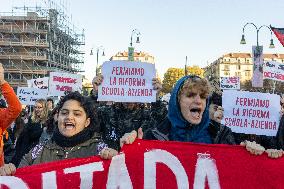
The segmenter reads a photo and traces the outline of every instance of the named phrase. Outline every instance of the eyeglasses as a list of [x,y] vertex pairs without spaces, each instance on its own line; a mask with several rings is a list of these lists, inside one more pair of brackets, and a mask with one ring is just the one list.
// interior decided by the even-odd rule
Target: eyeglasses
[[42,109],[44,107],[36,106],[33,108],[38,109]]

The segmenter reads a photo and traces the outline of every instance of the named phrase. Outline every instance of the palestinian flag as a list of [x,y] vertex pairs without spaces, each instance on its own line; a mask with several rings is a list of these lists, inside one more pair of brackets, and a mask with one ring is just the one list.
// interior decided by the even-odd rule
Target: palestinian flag
[[278,39],[279,41],[282,45],[284,48],[284,28],[277,28],[273,27],[270,25],[271,30],[272,30]]

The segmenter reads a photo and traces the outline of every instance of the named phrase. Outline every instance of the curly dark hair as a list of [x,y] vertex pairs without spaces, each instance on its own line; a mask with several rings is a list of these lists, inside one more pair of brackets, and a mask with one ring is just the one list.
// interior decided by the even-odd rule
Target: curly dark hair
[[215,104],[219,106],[222,106],[222,96],[219,94],[215,92],[213,92],[209,99],[209,104]]
[[90,126],[88,127],[92,128],[92,131],[96,132],[100,131],[100,127],[98,123],[96,112],[94,110],[93,102],[88,98],[82,95],[77,91],[75,92],[71,92],[62,98],[57,105],[57,111],[59,112],[62,108],[65,102],[69,100],[75,100],[79,102],[81,107],[83,108],[86,113],[88,119],[89,117],[90,119]]

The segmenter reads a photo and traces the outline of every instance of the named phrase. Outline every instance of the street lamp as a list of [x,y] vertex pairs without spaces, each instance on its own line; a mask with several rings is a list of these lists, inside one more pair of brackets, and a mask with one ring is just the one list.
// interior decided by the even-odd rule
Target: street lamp
[[[102,56],[105,56],[104,49],[104,48],[102,45],[96,48],[96,59],[97,57],[96,62],[96,76],[98,76],[99,72],[98,64],[99,62],[99,54],[100,50],[104,51],[102,52]],[[93,49],[92,47],[90,54],[91,55],[93,55]]]
[[[253,67],[253,71],[252,86],[255,87],[262,87],[263,85],[263,81],[262,70],[263,64],[262,66],[263,60],[260,59],[261,55],[262,57],[262,51],[263,47],[261,46],[259,46],[259,40],[258,42],[259,36],[259,31],[263,28],[267,28],[270,30],[271,36],[269,48],[275,48],[272,37],[272,31],[270,27],[266,25],[262,25],[259,27],[258,27],[253,23],[247,23],[243,26],[243,30],[242,37],[240,43],[241,44],[246,44],[244,32],[247,25],[253,25],[256,30],[257,38],[257,45],[254,50],[254,46],[253,48],[253,56],[254,60]],[[258,71],[257,69],[258,67]],[[273,90],[274,92],[274,89]]]
[[130,61],[134,61],[134,50],[133,43],[132,39],[133,41],[133,36],[136,35],[136,43],[140,43],[140,39],[139,39],[141,34],[137,29],[133,29],[135,30],[132,30],[130,41],[130,47],[128,47],[128,60]]
[[259,32],[261,28],[265,28],[265,27],[269,29],[271,33],[270,45],[269,48],[275,48],[272,37],[272,31],[270,27],[265,25],[263,25],[259,27],[258,27],[253,23],[246,23],[243,28],[243,32],[242,37],[240,43],[241,44],[246,44],[244,32],[245,32],[245,27],[248,25],[253,25],[255,28],[257,32],[257,46],[259,46],[259,41],[258,43],[259,36]]

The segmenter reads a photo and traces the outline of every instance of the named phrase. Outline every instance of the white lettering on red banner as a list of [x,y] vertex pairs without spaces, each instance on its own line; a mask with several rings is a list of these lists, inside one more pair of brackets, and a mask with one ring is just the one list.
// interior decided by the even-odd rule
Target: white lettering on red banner
[[[281,172],[284,167],[284,159],[280,158],[272,161],[268,159],[267,155],[257,156],[253,156],[247,152],[245,148],[240,146],[218,145],[195,144],[183,142],[171,142],[149,141],[138,140],[133,145],[124,145],[122,152],[111,160],[102,160],[98,157],[91,157],[65,160],[27,167],[18,169],[15,176],[8,177],[4,176],[0,177],[0,187],[12,189],[63,189],[68,187],[68,189],[82,188],[86,189],[93,188],[105,189],[130,188],[136,189],[151,188],[157,189],[170,188],[176,189],[181,188],[205,189],[206,188],[215,189],[226,188],[235,189],[244,188],[248,189],[261,188],[283,188],[283,180]],[[262,178],[262,182],[259,182],[259,178]]]

